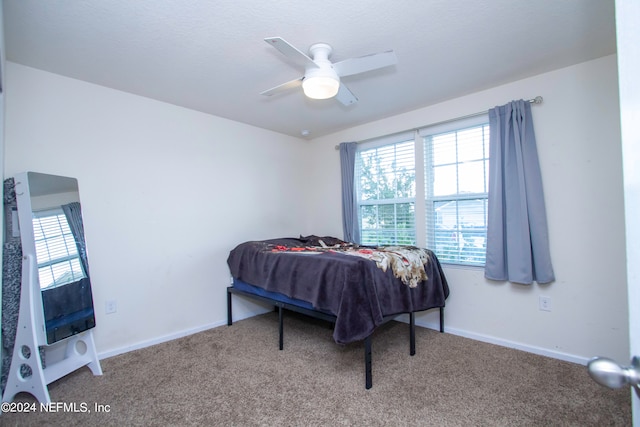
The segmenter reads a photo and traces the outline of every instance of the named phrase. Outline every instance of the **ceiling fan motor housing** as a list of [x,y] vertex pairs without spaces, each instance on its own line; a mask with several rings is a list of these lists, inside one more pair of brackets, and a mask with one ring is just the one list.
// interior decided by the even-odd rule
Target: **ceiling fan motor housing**
[[316,66],[310,65],[306,66],[305,75],[302,84],[305,95],[314,99],[326,99],[334,97],[338,92],[340,84],[340,80],[329,59],[332,49],[330,45],[323,43],[319,43],[311,46],[309,51]]

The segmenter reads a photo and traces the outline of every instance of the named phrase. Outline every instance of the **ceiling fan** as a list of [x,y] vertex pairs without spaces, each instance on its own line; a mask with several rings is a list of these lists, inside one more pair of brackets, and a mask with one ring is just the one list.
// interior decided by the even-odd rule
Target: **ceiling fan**
[[339,62],[333,63],[329,60],[332,50],[331,46],[325,43],[313,44],[309,49],[310,57],[280,37],[265,38],[266,42],[273,46],[283,54],[297,63],[305,67],[305,73],[303,77],[288,82],[262,92],[260,94],[268,96],[301,86],[306,96],[313,99],[326,99],[334,97],[344,105],[350,105],[356,103],[359,99],[341,82],[339,78],[362,73],[397,64],[397,57],[392,50],[360,57],[347,59]]

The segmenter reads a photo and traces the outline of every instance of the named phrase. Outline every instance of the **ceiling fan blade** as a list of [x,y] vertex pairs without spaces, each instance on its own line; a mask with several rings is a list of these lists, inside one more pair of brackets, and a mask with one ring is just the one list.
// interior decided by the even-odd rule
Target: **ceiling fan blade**
[[275,87],[264,91],[259,94],[269,96],[286,91],[287,90],[301,86],[303,77],[295,80],[290,81]]
[[336,98],[339,102],[346,106],[354,104],[358,102],[358,98],[343,84],[341,82]]
[[339,77],[348,76],[365,72],[397,64],[397,58],[394,52],[391,50],[385,52],[347,59],[333,64],[333,67]]
[[283,39],[279,37],[271,37],[263,39],[278,50],[283,54],[297,63],[305,67],[319,67],[311,58]]

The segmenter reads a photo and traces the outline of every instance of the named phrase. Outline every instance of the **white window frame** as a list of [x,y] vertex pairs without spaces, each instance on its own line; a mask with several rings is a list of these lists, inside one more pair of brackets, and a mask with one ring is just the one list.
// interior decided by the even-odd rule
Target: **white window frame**
[[[460,130],[481,125],[488,125],[488,114],[484,113],[460,119],[452,120],[410,131],[374,139],[358,144],[358,151],[362,151],[407,141],[411,139],[414,141],[415,165],[415,179],[416,193],[414,201],[415,229],[416,245],[435,249],[434,235],[430,230],[431,224],[428,224],[427,218],[433,217],[432,211],[427,216],[427,206],[439,198],[426,196],[431,192],[428,186],[432,179],[427,180],[432,173],[431,168],[427,169],[425,154],[425,145],[424,140],[427,136]],[[488,199],[488,192],[453,196],[447,196],[446,200]],[[445,259],[441,263],[471,268],[483,268],[484,264],[471,264],[463,262],[451,262]],[[360,206],[358,175],[355,180],[357,198],[358,217],[360,221]],[[387,203],[398,203],[401,199],[390,199]],[[359,225],[362,234],[362,224]]]
[[[401,242],[395,241],[386,243],[393,244],[410,244],[415,245],[417,241],[417,224],[415,212],[416,197],[400,197],[391,199],[375,200],[368,200],[364,201],[360,199],[361,192],[359,179],[356,176],[355,184],[354,182],[357,202],[358,219],[361,236],[361,241],[363,241],[365,232],[362,223],[362,219],[361,210],[362,206],[368,206],[379,205],[377,206],[390,205],[396,206],[399,204],[413,204],[414,218],[414,228],[410,230],[414,237],[411,243],[405,242]],[[414,167],[415,165],[415,132],[403,132],[403,133],[387,136],[359,144],[357,149],[356,158],[356,171],[359,167],[357,166],[359,153],[365,151],[397,144],[403,144],[409,142],[414,143]],[[399,231],[395,228],[396,239]]]
[[[67,255],[57,257],[42,261],[42,257],[38,255],[38,270],[40,285],[42,289],[60,286],[80,280],[86,277],[82,268],[82,264],[75,243],[72,245],[65,242],[65,246],[67,249]],[[34,238],[39,234],[36,229],[37,227],[36,221],[38,221],[42,218],[62,216],[66,222],[66,217],[61,207],[34,212],[32,221],[34,229]],[[67,280],[62,280],[54,277],[53,266],[61,263],[69,263],[69,266],[73,265],[77,265],[79,271],[75,271],[72,267],[68,273],[72,276]],[[46,268],[50,269],[53,282],[45,284],[42,279],[43,275],[41,270]],[[37,251],[38,242],[45,241],[54,237],[44,235],[44,239],[36,239],[36,253]],[[65,235],[69,235],[71,231],[69,228],[69,233],[65,233],[61,226],[59,231]],[[67,221],[67,228],[69,226]]]
[[[481,192],[461,194],[461,193],[442,196],[433,196],[433,189],[428,187],[433,185],[433,168],[428,164],[430,157],[426,149],[427,144],[426,139],[430,136],[465,130],[476,127],[489,125],[488,114],[484,113],[463,119],[453,120],[433,126],[424,127],[418,131],[419,140],[415,143],[423,148],[423,152],[420,158],[423,162],[421,168],[425,173],[425,187],[422,193],[424,202],[420,212],[420,218],[424,218],[424,237],[421,241],[429,248],[433,249],[439,256],[440,263],[452,265],[483,268],[485,263],[460,260],[452,261],[436,250],[436,237],[434,220],[435,214],[434,210],[427,211],[427,207],[436,202],[448,201],[455,202],[473,200],[484,200],[484,222],[485,228],[484,241],[486,249],[486,209],[488,198],[488,185],[484,185],[486,191]],[[463,239],[464,235],[461,230],[453,230],[458,239]],[[487,183],[488,166],[482,179]],[[488,163],[489,152],[485,152],[485,157]],[[476,248],[471,250],[476,254],[480,249]]]

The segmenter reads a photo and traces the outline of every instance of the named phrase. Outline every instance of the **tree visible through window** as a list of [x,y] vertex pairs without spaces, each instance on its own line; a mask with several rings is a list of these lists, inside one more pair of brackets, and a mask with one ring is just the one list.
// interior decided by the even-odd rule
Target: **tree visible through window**
[[416,192],[415,177],[415,162],[414,141],[410,140],[358,152],[356,163],[356,180],[358,200],[358,209],[361,228],[361,243],[367,245],[416,244],[415,215],[415,196]]

